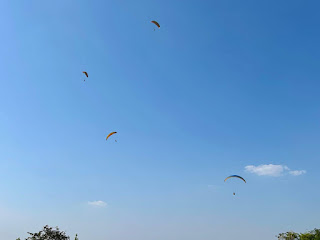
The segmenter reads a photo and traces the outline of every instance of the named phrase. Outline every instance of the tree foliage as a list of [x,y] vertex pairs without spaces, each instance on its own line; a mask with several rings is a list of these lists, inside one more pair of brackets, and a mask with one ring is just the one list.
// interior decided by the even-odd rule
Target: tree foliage
[[[42,230],[37,233],[32,233],[28,232],[28,233],[30,236],[24,240],[70,240],[70,237],[66,235],[67,234],[63,231],[60,231],[58,227],[55,228],[55,229],[46,225]],[[75,240],[79,240],[77,235],[76,234]],[[20,240],[20,238],[16,239],[19,240]]]
[[300,240],[320,240],[320,229],[315,229],[311,231],[306,233],[300,234]]
[[299,240],[299,234],[294,232],[290,231],[291,232],[281,233],[277,236],[278,238],[278,240]]
[[314,230],[306,232],[307,233],[297,233],[290,231],[291,232],[281,233],[277,236],[278,240],[320,240],[320,229],[314,229]]

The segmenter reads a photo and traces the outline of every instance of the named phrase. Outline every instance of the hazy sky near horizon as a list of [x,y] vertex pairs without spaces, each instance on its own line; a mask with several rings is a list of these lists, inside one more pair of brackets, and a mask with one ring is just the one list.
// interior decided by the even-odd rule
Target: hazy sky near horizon
[[[133,1],[31,0],[27,1],[1,1],[0,30],[0,65],[1,75],[0,98],[0,237],[4,240],[26,237],[26,233],[39,231],[44,225],[58,226],[72,236],[78,232],[79,239],[112,240],[172,240],[176,239],[267,240],[274,239],[277,233],[290,230],[303,231],[319,227],[320,205],[319,176],[320,158],[320,81],[319,62],[320,22],[320,1],[245,1],[225,0],[199,1],[139,0]],[[225,183],[224,178],[232,174],[242,175],[247,181],[246,185],[238,179],[231,179]],[[150,20],[157,20],[162,27],[156,30]],[[105,137],[112,131],[119,132],[106,141]],[[82,71],[87,71],[90,77],[84,82],[85,77]]]

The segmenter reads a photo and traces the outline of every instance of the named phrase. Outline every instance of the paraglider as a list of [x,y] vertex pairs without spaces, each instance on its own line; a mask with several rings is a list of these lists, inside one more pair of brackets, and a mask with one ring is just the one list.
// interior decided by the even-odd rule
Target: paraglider
[[[84,71],[83,72],[86,76],[88,79],[88,73]],[[85,82],[85,79],[84,80]]]
[[[226,182],[226,180],[230,179],[231,178],[236,178],[240,179],[246,183],[246,180],[240,176],[236,175],[232,175],[228,177],[223,181]],[[235,196],[235,192],[233,192],[234,197]]]
[[[159,28],[160,28],[160,24],[156,21],[151,21],[151,23],[153,23]],[[155,32],[155,29],[154,30]]]
[[108,135],[106,138],[107,141],[108,139],[111,135],[118,133],[116,132],[112,132],[109,134]]
[[240,176],[236,175],[232,175],[228,177],[223,181],[226,181],[227,179],[234,178],[238,178],[242,180],[246,183],[246,180]]

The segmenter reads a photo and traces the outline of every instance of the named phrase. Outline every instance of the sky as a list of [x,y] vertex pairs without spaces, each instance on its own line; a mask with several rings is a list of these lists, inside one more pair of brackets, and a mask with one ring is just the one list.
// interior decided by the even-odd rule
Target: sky
[[[73,238],[77,232],[80,240],[92,239],[99,240],[171,240],[176,239],[273,240],[278,233],[293,230],[299,233],[319,226],[320,202],[319,180],[320,154],[319,148],[320,132],[319,58],[320,54],[319,1],[286,1],[186,0],[182,1],[162,0],[111,1],[83,0],[32,0],[18,2],[0,1],[0,73],[0,236],[4,240],[28,237],[26,232],[38,232],[45,225],[58,226]],[[247,184],[238,179],[223,180],[234,173],[246,179]],[[151,20],[159,21],[161,28],[156,29]],[[105,141],[106,136],[113,131],[119,132]],[[83,71],[87,71],[89,75],[85,82]]]

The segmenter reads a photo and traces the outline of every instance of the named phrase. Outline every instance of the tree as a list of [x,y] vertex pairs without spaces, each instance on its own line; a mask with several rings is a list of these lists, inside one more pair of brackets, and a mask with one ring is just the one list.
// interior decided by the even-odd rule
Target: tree
[[278,238],[278,240],[300,240],[299,235],[300,234],[290,231],[292,232],[281,233],[277,236]]
[[[53,228],[47,225],[45,226],[44,226],[43,230],[42,230],[37,233],[32,233],[28,232],[29,236],[30,235],[26,240],[70,240],[70,237],[66,235],[67,234],[63,231],[60,231],[58,227],[57,226],[54,230]],[[79,240],[77,235],[76,234],[75,240]],[[16,239],[19,240],[20,240],[20,238]]]
[[320,229],[315,229],[309,232],[300,234],[300,240],[320,240]]
[[314,229],[314,230],[306,232],[307,233],[300,233],[300,234],[290,231],[292,232],[281,233],[277,236],[278,238],[278,240],[320,240],[320,229]]
[[28,232],[29,235],[32,235],[26,239],[29,240],[68,240],[70,239],[69,235],[68,237],[64,231],[60,231],[58,227],[57,226],[55,230],[47,225],[45,226],[44,226],[43,230],[38,233],[32,233]]

